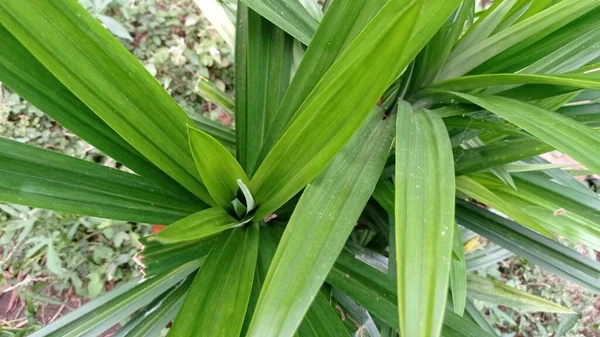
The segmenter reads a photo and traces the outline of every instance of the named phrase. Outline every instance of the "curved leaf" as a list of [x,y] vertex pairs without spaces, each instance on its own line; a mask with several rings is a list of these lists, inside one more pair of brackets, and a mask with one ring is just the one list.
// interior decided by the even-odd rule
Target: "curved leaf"
[[234,218],[221,208],[216,207],[200,211],[173,223],[153,237],[152,240],[156,240],[164,244],[170,244],[185,241],[192,241],[202,239],[219,233],[228,229],[240,226],[240,222]]

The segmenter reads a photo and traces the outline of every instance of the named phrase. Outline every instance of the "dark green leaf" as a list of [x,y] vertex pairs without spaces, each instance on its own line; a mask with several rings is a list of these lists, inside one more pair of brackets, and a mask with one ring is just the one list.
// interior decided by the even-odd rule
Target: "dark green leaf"
[[82,160],[5,139],[0,139],[0,170],[2,178],[0,182],[0,200],[8,202],[85,215],[136,222],[169,223],[204,208],[196,204],[189,204],[154,186],[138,176]]

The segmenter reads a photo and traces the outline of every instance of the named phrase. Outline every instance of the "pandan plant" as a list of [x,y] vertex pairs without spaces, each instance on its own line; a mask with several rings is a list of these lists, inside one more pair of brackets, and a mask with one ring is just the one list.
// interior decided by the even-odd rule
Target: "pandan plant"
[[[472,0],[329,0],[321,7],[311,0],[196,1],[228,42],[235,45],[235,101],[203,81],[201,93],[235,111],[235,131],[203,119],[192,120],[132,55],[74,0],[1,0],[0,5],[0,80],[68,129],[131,170],[133,174],[4,139],[0,141],[0,197],[2,201],[98,217],[168,226],[157,234],[141,239],[145,248],[137,257],[146,272],[143,280],[122,285],[36,332],[33,336],[97,336],[120,323],[116,336],[156,336],[169,325],[168,336],[239,336],[260,337],[317,336],[490,337],[498,333],[471,301],[478,300],[524,310],[563,313],[565,331],[577,321],[571,310],[472,273],[473,269],[494,264],[514,253],[566,279],[599,292],[600,265],[560,243],[569,240],[600,251],[600,198],[562,166],[544,161],[539,155],[555,149],[578,161],[588,173],[600,173],[600,76],[600,0],[503,0],[484,10]],[[477,234],[495,243],[477,251],[472,247]]]

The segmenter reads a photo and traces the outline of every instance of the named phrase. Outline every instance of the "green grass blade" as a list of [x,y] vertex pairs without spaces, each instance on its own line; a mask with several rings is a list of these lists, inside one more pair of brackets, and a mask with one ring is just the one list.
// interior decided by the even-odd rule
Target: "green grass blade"
[[235,130],[230,127],[224,125],[220,121],[216,121],[211,119],[207,117],[196,115],[190,116],[195,123],[196,126],[216,139],[227,148],[230,152],[234,153],[236,146],[236,139]]
[[533,36],[541,35],[540,38],[569,23],[581,16],[591,11],[600,5],[600,1],[596,0],[565,0],[511,27],[500,32],[469,48],[465,51],[457,55],[447,62],[437,79],[437,81],[460,76],[474,69],[486,61],[520,42]]
[[191,204],[176,198],[138,176],[39,148],[0,138],[0,200],[7,202],[85,215],[136,222],[167,223],[177,220],[203,208],[197,204]]
[[480,327],[487,332],[492,336],[498,336],[498,335],[492,325],[481,311],[479,311],[471,301],[467,299],[466,308],[466,312],[464,316],[471,319]]
[[489,111],[496,114],[529,132],[542,141],[567,154],[594,172],[600,172],[600,156],[594,153],[593,149],[600,149],[600,135],[594,130],[589,127],[562,115],[528,103],[496,96],[477,96],[460,93],[454,94],[484,108]]
[[506,285],[505,284],[472,274],[468,275],[468,292],[470,297],[489,303],[507,306],[513,308],[523,311],[531,312],[573,313],[572,311],[555,303],[535,295],[517,289]]
[[299,1],[295,0],[242,0],[243,3],[256,12],[304,44],[308,46],[317,28],[318,23],[302,5]]
[[269,126],[259,158],[259,163],[263,160],[284,131],[295,119],[298,115],[298,111],[304,102],[327,71],[343,51],[384,4],[386,0],[357,0],[335,2],[331,5],[331,9],[323,19],[302,60],[290,85],[291,90],[287,91],[279,108],[276,112],[275,117]]
[[253,281],[256,264],[259,239],[259,229],[255,223],[246,227],[234,229],[221,236],[207,257],[201,269],[198,273],[175,320],[168,334],[169,337],[188,336],[192,335],[207,336],[238,337],[241,330],[249,299]]
[[464,312],[467,298],[467,285],[466,262],[460,230],[458,228],[455,223],[453,245],[452,249],[453,253],[450,277],[450,287],[452,295],[452,302],[455,313],[462,316]]
[[237,181],[241,180],[244,184],[248,185],[249,181],[244,171],[233,156],[222,144],[206,133],[198,129],[188,127],[189,145],[200,176],[211,196],[220,207],[226,208],[231,206],[231,202],[235,199],[238,189],[238,185]]
[[398,300],[401,334],[407,336],[439,336],[442,324],[443,311],[446,305],[448,282],[450,271],[453,236],[454,198],[454,174],[452,153],[448,134],[441,118],[429,111],[423,109],[413,112],[408,102],[399,102],[396,136],[396,200],[395,205]]
[[199,263],[191,262],[166,273],[140,283],[134,287],[127,286],[107,294],[87,303],[78,309],[35,332],[31,337],[78,337],[83,335],[98,336],[142,307],[150,303],[155,298],[183,280],[198,269]]
[[[304,103],[297,119],[284,134],[263,162],[252,179],[250,188],[254,191],[259,206],[256,216],[263,217],[274,211],[298,192],[321,171],[342,148],[364,121],[371,109],[385,89],[409,62],[402,63],[397,60],[403,53],[412,31],[415,15],[420,6],[414,0],[407,4],[399,0],[391,0],[381,10],[335,62]],[[361,78],[361,86],[355,86],[356,78]],[[387,44],[387,48],[381,49],[381,44]]]
[[552,240],[546,238],[511,221],[473,205],[463,202],[459,202],[456,209],[457,223],[482,235],[497,244],[557,275],[580,285],[595,292],[600,294],[600,287],[597,281],[600,276],[600,264]]
[[149,160],[182,185],[209,204],[213,203],[206,189],[202,184],[187,144],[186,126],[193,123],[176,102],[146,70],[140,62],[90,14],[76,2],[55,0],[22,3],[21,1],[10,0],[0,3],[0,23],[5,27],[64,85],[123,138]]
[[16,39],[0,24],[0,45],[11,46],[0,49],[0,81],[72,132],[117,161],[123,164],[137,173],[175,195],[189,202],[197,202],[193,195],[145,158],[122,138],[73,94],[55,77]]
[[240,225],[240,222],[234,218],[221,208],[217,207],[200,211],[180,220],[176,221],[160,232],[155,237],[156,240],[164,244],[169,244],[187,241],[193,241],[209,237],[226,230]]
[[380,113],[373,113],[367,122],[333,161],[305,190],[288,224],[266,279],[247,336],[291,336],[296,329],[342,248],[372,192],[387,159],[393,141],[394,119],[382,120]]

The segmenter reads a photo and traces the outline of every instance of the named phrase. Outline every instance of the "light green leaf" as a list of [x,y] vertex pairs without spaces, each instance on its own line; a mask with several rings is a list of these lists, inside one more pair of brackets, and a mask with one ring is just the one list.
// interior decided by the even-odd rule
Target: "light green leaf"
[[225,208],[230,206],[231,202],[235,199],[238,189],[237,179],[239,179],[246,184],[250,183],[244,171],[233,156],[222,144],[206,133],[198,129],[188,127],[189,145],[200,176],[213,199],[221,207]]
[[463,36],[454,48],[449,58],[451,59],[460,54],[466,51],[473,46],[487,39],[494,31],[504,18],[518,1],[519,0],[505,0],[492,3],[492,7],[485,11]]
[[244,4],[304,44],[309,45],[312,37],[317,28],[318,23],[302,5],[299,1],[295,0],[241,0]]
[[265,280],[247,336],[265,337],[270,336],[284,337],[293,335],[344,245],[372,192],[383,169],[393,141],[394,125],[393,117],[383,121],[380,112],[374,112],[367,122],[319,176],[306,188],[291,217]]
[[600,6],[600,1],[596,0],[568,0],[559,2],[559,3],[527,19],[484,40],[449,60],[436,80],[442,80],[450,78],[458,77],[472,70],[486,61],[513,46],[525,40],[534,36],[539,39],[548,34]]
[[[405,50],[405,46],[410,36],[416,12],[420,8],[414,0],[408,4],[399,0],[393,0],[388,2],[335,62],[304,103],[298,117],[280,139],[261,165],[252,179],[250,187],[254,194],[259,207],[255,216],[263,217],[274,211],[298,192],[321,171],[324,166],[337,154],[361,125],[379,96],[407,64],[409,60],[402,63],[397,59]],[[361,78],[361,86],[355,86],[356,78]],[[388,45],[384,50],[379,47],[384,43]],[[393,35],[393,44],[389,42]]]
[[16,39],[0,24],[0,44],[11,48],[0,48],[0,81],[69,130],[107,155],[166,190],[171,192],[177,197],[191,203],[198,202],[196,197],[151,163],[112,129],[72,93],[51,73]]
[[600,90],[600,79],[582,75],[554,75],[532,74],[485,74],[481,75],[464,76],[435,83],[432,87],[448,90],[466,91],[471,89],[486,88],[495,86],[506,85],[537,84],[552,85],[595,90]]
[[31,337],[79,337],[84,335],[93,336],[99,335],[149,303],[155,298],[183,280],[198,269],[199,263],[192,262],[140,283],[132,281],[87,303],[76,310],[60,318],[32,334]]
[[169,337],[188,336],[192,335],[201,336],[207,336],[238,337],[241,330],[249,299],[253,281],[256,264],[259,239],[259,229],[255,223],[246,227],[233,230],[221,236],[207,257],[201,269],[198,273],[175,320],[168,334]]
[[188,203],[176,198],[138,176],[39,148],[0,138],[0,200],[7,202],[85,215],[136,222],[170,223],[205,207],[201,205]]
[[591,128],[562,115],[522,101],[495,96],[477,96],[460,93],[453,93],[458,96],[484,108],[489,111],[496,114],[529,132],[542,141],[567,154],[593,171],[600,172],[600,157],[592,150],[600,148],[600,134]]
[[196,90],[196,93],[203,98],[212,102],[218,105],[223,108],[230,113],[234,113],[235,109],[235,104],[232,98],[228,94],[224,92],[220,89],[208,79],[202,76],[200,76]]
[[501,166],[506,170],[513,173],[520,172],[539,171],[557,169],[574,166],[577,164],[538,164],[516,163],[508,164]]
[[365,26],[383,5],[386,0],[358,0],[334,2],[331,6],[332,10],[324,17],[295,74],[290,85],[291,90],[287,91],[268,129],[260,155],[259,162],[263,160],[284,131],[297,118],[299,109],[321,79],[342,52]]
[[446,129],[441,119],[432,112],[422,109],[414,112],[408,103],[399,101],[396,137],[396,200],[395,205],[398,300],[401,334],[407,336],[438,336],[441,330],[450,270],[454,225],[454,176],[453,161],[450,143]]
[[454,312],[462,316],[464,312],[466,303],[467,287],[466,260],[460,231],[455,223],[453,245],[452,249],[453,253],[450,276],[450,287],[452,295],[452,301]]
[[523,212],[516,208],[511,207],[511,205],[488,189],[477,181],[467,176],[456,177],[456,189],[470,197],[499,211],[511,217],[520,223],[548,237],[553,237],[553,235],[540,223]]
[[216,207],[200,211],[173,223],[156,235],[153,239],[165,244],[170,243],[175,243],[185,241],[192,241],[202,239],[241,225],[241,221],[234,218],[220,207]]
[[543,312],[566,313],[574,313],[569,309],[545,299],[492,280],[472,274],[468,274],[468,292],[469,296],[485,302],[502,305],[528,312]]
[[61,260],[56,251],[52,242],[52,239],[49,238],[47,243],[46,260],[46,265],[49,270],[54,274],[59,276],[63,276],[65,272],[65,268],[62,268],[62,264]]
[[161,332],[176,315],[180,308],[187,292],[194,278],[190,276],[181,284],[176,286],[164,295],[157,298],[138,313],[126,324],[113,335],[113,337],[137,337],[160,336]]
[[199,7],[203,14],[210,22],[214,28],[219,34],[231,49],[235,48],[235,28],[224,8],[218,0],[194,0],[195,4]]
[[226,126],[222,123],[220,121],[216,121],[204,116],[197,115],[193,115],[189,117],[191,117],[197,127],[206,132],[213,137],[223,144],[230,152],[234,152],[236,147],[236,139],[235,130],[230,127]]
[[186,126],[193,123],[177,103],[146,70],[140,62],[93,17],[75,1],[52,0],[39,2],[24,2],[11,0],[0,2],[0,23],[16,38],[64,85],[123,138],[149,160],[182,185],[209,204],[214,203],[200,179],[187,144]]

